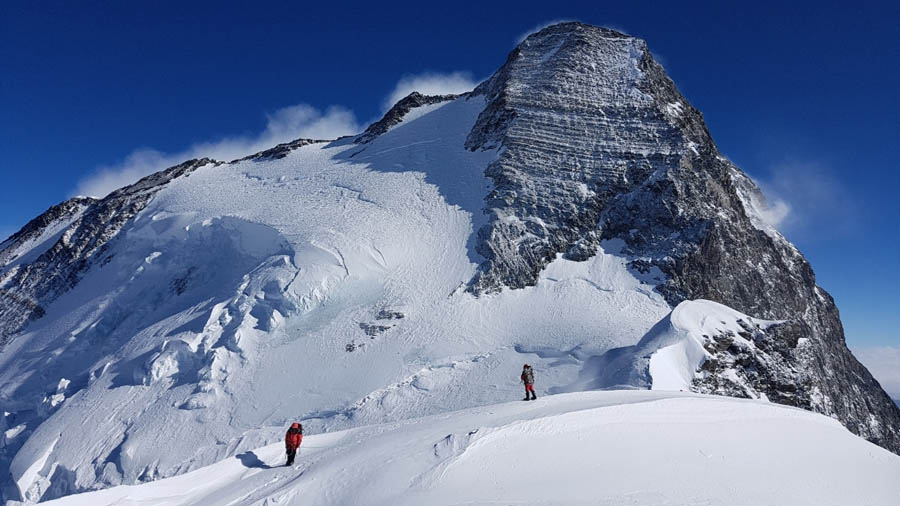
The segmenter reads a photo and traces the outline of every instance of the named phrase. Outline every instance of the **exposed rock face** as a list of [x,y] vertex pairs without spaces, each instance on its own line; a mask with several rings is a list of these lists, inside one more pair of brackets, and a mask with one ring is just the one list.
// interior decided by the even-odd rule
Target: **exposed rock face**
[[694,382],[694,391],[745,398],[757,398],[764,396],[774,402],[797,406],[810,405],[809,382],[798,384],[798,380],[804,380],[791,351],[799,344],[790,336],[794,333],[797,322],[791,321],[774,325],[763,330],[749,322],[740,319],[739,324],[745,329],[737,335],[725,332],[707,336],[705,348],[712,356],[704,361]]
[[561,252],[576,260],[592,257],[600,238],[598,227],[602,214],[618,197],[644,184],[650,177],[680,163],[688,144],[676,122],[663,111],[658,98],[644,91],[650,85],[644,68],[651,64],[644,42],[606,29],[570,23],[550,27],[526,39],[510,55],[505,65],[489,80],[478,87],[474,93],[486,95],[487,105],[466,142],[469,149],[503,148],[499,159],[486,170],[496,184],[486,203],[495,219],[481,233],[480,253],[489,260],[475,285],[476,291],[490,291],[505,286],[517,288],[533,284],[542,268]]
[[[41,317],[44,313],[43,307],[76,285],[86,271],[97,264],[102,266],[108,245],[127,222],[144,208],[158,189],[175,178],[186,175],[204,165],[218,162],[205,158],[197,160],[191,160],[144,178],[132,185],[119,189],[101,200],[75,198],[53,207],[27,224],[23,229],[4,242],[0,251],[0,346],[5,345],[8,339],[30,321]],[[40,256],[28,262],[18,262],[14,255],[18,245],[27,241],[37,240],[43,235],[43,239],[52,243]],[[59,232],[52,234],[54,227],[59,227]]]
[[76,197],[53,206],[43,213],[30,221],[20,230],[5,240],[0,245],[0,265],[5,266],[14,260],[20,247],[26,242],[39,240],[40,236],[57,224],[59,224],[72,219],[97,200],[87,197]]
[[279,144],[272,148],[230,162],[235,163],[246,160],[261,161],[280,159],[288,155],[291,151],[307,145],[319,143],[328,142],[324,140],[319,140],[305,139],[301,138],[290,142]]
[[[642,41],[608,29],[566,22],[534,33],[512,51],[503,67],[473,92],[485,98],[486,106],[466,141],[469,150],[501,148],[501,155],[485,172],[496,184],[485,205],[493,220],[479,232],[478,251],[487,259],[471,288],[476,293],[534,285],[541,270],[560,253],[575,261],[591,257],[602,239],[623,238],[633,268],[643,271],[657,266],[668,278],[658,289],[673,306],[685,299],[710,299],[759,318],[789,321],[759,338],[753,350],[719,350],[719,363],[737,364],[744,383],[772,400],[821,412],[841,420],[852,431],[900,454],[900,411],[846,347],[838,312],[831,297],[817,285],[808,261],[789,243],[757,216],[763,198],[753,182],[719,153],[699,113],[681,95]],[[710,364],[696,390],[747,396]]]

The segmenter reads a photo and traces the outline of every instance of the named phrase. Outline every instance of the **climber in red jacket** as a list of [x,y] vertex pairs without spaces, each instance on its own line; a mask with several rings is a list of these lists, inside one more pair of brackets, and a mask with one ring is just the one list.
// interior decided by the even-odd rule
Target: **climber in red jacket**
[[536,400],[537,397],[534,390],[534,373],[532,368],[529,364],[524,364],[522,373],[520,377],[525,386],[525,397],[523,400],[527,401],[530,400]]
[[285,442],[287,457],[287,466],[293,465],[296,453],[302,441],[303,436],[302,429],[302,424],[295,421],[287,431],[285,437]]

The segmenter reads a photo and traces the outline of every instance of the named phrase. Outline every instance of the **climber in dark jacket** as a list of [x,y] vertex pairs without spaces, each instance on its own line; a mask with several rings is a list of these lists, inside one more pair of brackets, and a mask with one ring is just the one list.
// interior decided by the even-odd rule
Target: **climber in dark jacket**
[[[525,364],[521,375],[521,379],[525,386],[525,392],[526,394],[524,400],[535,400],[537,397],[534,390],[534,375],[533,370],[529,364]],[[529,391],[531,396],[529,399]]]
[[287,431],[285,437],[285,442],[287,458],[287,465],[289,466],[293,464],[296,453],[302,441],[303,436],[302,431],[302,425],[295,421]]

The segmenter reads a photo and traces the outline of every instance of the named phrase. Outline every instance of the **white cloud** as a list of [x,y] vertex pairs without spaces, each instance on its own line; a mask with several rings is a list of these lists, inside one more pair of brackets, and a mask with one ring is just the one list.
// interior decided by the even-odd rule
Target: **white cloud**
[[384,101],[383,106],[385,111],[389,109],[398,101],[415,91],[427,95],[435,95],[458,94],[473,90],[478,83],[472,76],[471,72],[458,71],[449,73],[442,73],[426,72],[421,74],[404,76],[397,84],[394,89]]
[[174,153],[164,153],[151,148],[139,148],[118,163],[99,167],[77,185],[75,195],[102,197],[116,189],[134,182],[144,176],[177,164],[189,159],[207,157],[223,161],[229,161],[299,138],[332,139],[362,131],[353,112],[343,107],[333,106],[322,112],[306,104],[299,104],[280,109],[267,116],[267,127],[257,135],[231,137],[196,144],[182,151]]
[[900,399],[900,347],[883,346],[877,347],[869,347],[853,348],[853,353],[867,368],[878,381],[886,392],[894,399]]
[[785,163],[770,171],[767,178],[753,178],[766,197],[766,204],[758,210],[763,219],[786,234],[794,238],[810,236],[814,237],[839,236],[851,232],[856,224],[859,211],[858,205],[845,184],[827,167],[813,163]]

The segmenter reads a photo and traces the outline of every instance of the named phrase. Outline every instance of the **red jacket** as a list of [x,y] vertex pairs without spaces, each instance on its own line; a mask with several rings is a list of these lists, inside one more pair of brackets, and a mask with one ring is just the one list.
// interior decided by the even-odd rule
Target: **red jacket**
[[295,422],[287,432],[285,436],[285,444],[287,449],[295,450],[300,446],[303,437],[302,433],[302,429],[299,424]]

